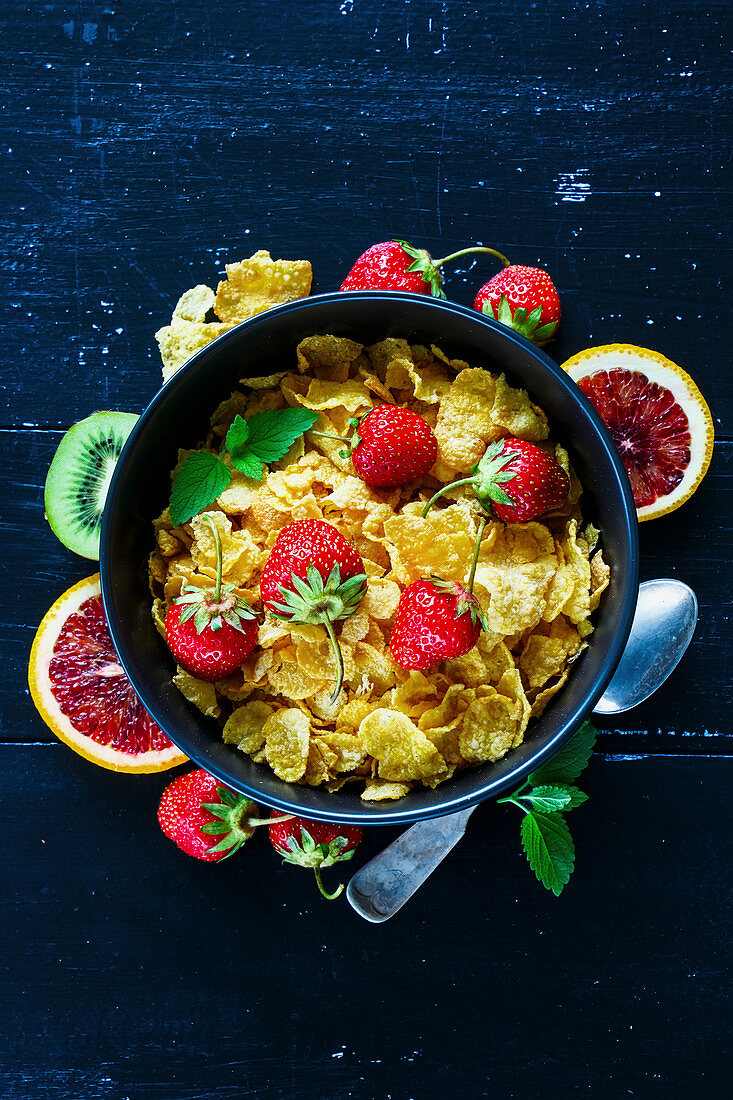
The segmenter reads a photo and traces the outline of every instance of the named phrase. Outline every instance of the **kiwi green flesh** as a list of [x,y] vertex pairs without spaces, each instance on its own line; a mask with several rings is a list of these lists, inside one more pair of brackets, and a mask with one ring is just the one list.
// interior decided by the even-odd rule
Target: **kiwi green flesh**
[[135,414],[110,411],[96,412],[73,426],[63,438],[51,463],[45,485],[45,508],[47,520],[55,534],[64,545],[81,556],[97,560],[99,556],[100,527],[103,508],[113,471],[124,444],[138,418]]

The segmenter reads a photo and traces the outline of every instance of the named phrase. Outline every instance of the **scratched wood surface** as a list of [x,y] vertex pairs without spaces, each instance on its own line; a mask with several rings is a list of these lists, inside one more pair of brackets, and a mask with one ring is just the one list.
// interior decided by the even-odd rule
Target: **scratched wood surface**
[[[730,753],[733,400],[723,279],[731,269],[730,136],[731,70],[728,3],[549,0],[511,7],[496,0],[320,0],[205,2],[47,3],[6,0],[1,8],[0,243],[4,331],[0,376],[0,449],[5,591],[0,619],[0,759],[7,834],[0,906],[4,1011],[0,1093],[11,1100],[210,1099],[256,1095],[267,1100],[423,1100],[452,1090],[468,1096],[712,1094],[726,1079],[725,949],[731,927],[721,869],[728,854],[724,808],[733,769]],[[642,576],[676,575],[697,589],[702,614],[694,646],[657,698],[605,726],[589,780],[592,802],[574,815],[579,869],[560,901],[543,894],[519,855],[517,823],[499,806],[482,807],[464,842],[394,924],[367,928],[343,905],[318,905],[307,876],[273,861],[265,845],[213,870],[186,860],[159,835],[153,817],[164,778],[129,779],[98,772],[56,743],[30,705],[24,676],[30,642],[47,605],[90,567],[57,544],[44,528],[41,486],[62,430],[97,407],[140,411],[160,384],[154,334],[185,287],[218,279],[224,263],[260,249],[313,261],[316,291],[334,290],[364,247],[395,234],[443,254],[475,241],[549,268],[561,291],[565,317],[552,354],[559,360],[588,345],[622,340],[656,348],[691,370],[712,405],[718,441],[710,473],[696,497],[677,514],[641,528]],[[449,277],[448,295],[468,304],[494,267],[468,260]],[[374,830],[365,843],[368,855],[393,834]]]

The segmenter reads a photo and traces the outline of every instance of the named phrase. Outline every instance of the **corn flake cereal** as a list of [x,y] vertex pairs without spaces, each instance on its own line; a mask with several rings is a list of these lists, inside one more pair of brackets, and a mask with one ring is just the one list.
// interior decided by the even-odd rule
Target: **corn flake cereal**
[[294,782],[302,778],[306,770],[310,745],[310,723],[307,717],[300,709],[286,708],[273,713],[264,723],[265,756],[267,761],[277,776],[285,781]]
[[[338,699],[331,698],[337,669],[324,626],[261,618],[257,646],[237,671],[213,685],[179,670],[173,680],[184,696],[222,727],[223,741],[289,782],[335,791],[357,785],[364,801],[398,800],[417,786],[434,788],[464,768],[495,762],[523,740],[530,718],[539,716],[562,687],[594,628],[591,619],[611,578],[593,526],[583,526],[580,504],[581,488],[564,447],[549,441],[546,416],[523,391],[483,369],[448,357],[439,349],[390,338],[368,348],[340,336],[314,335],[302,340],[292,362],[276,375],[250,379],[215,409],[204,448],[218,454],[234,417],[300,405],[319,413],[314,429],[334,435],[351,434],[350,418],[364,414],[379,401],[417,410],[435,429],[439,459],[423,485],[385,490],[369,488],[356,473],[341,441],[305,433],[258,483],[232,468],[230,484],[208,510],[221,538],[223,577],[258,610],[260,573],[280,529],[295,519],[328,518],[361,553],[369,586],[355,614],[335,625],[346,672]],[[481,509],[468,490],[457,486],[422,519],[423,504],[447,481],[467,474],[491,441],[512,434],[537,442],[556,455],[572,484],[567,499],[536,522],[506,525],[492,519],[485,526],[476,569],[475,592],[490,624],[470,652],[423,672],[396,666],[387,645],[402,591],[413,580],[433,574],[459,581],[467,580]],[[311,268],[302,262],[273,261],[265,252],[229,267],[216,295],[208,286],[195,287],[180,299],[170,326],[157,334],[168,373],[226,328],[274,304],[308,293]],[[186,583],[210,588],[216,576],[216,547],[204,515],[174,528],[167,508],[154,523],[155,547],[148,562],[156,629],[164,636],[166,611]],[[180,450],[179,464],[192,452]]]

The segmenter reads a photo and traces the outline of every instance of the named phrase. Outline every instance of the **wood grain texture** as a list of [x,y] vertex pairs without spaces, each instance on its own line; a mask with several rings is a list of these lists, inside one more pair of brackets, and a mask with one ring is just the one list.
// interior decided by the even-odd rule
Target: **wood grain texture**
[[[617,762],[595,758],[586,779],[591,801],[570,816],[577,843],[577,872],[560,900],[538,886],[519,851],[519,816],[511,806],[483,806],[471,821],[466,839],[397,918],[382,926],[365,925],[345,904],[320,900],[309,872],[282,864],[259,836],[238,857],[215,867],[188,859],[163,837],[153,821],[164,777],[126,777],[97,772],[60,745],[41,749],[1,746],[0,755],[5,843],[15,854],[0,899],[2,943],[12,949],[12,986],[7,986],[0,1091],[5,1100],[221,1100],[256,1096],[260,1100],[434,1100],[448,1093],[467,1097],[606,1096],[712,1096],[728,1075],[729,1018],[724,1007],[730,915],[719,873],[731,855],[730,830],[720,829],[719,812],[733,777],[733,761],[698,760],[693,779],[687,761],[662,758]],[[29,815],[17,787],[40,792],[39,813]],[[373,830],[359,859],[372,853],[387,833]]]
[[[5,109],[0,117],[0,143],[6,192],[0,247],[10,319],[0,394],[0,423],[65,425],[102,404],[136,412],[154,392],[157,356],[152,336],[186,286],[216,280],[226,259],[238,259],[258,248],[313,260],[317,290],[336,289],[356,256],[373,241],[398,234],[415,239],[441,255],[474,240],[501,247],[514,261],[547,264],[562,292],[565,317],[555,352],[560,359],[590,344],[620,340],[653,346],[694,371],[724,431],[733,433],[733,383],[717,318],[723,274],[731,264],[729,148],[731,65],[723,38],[729,6],[722,0],[700,6],[687,0],[648,3],[642,20],[636,0],[571,5],[555,0],[525,8],[460,0],[316,0],[304,11],[294,2],[207,3],[41,4],[6,0],[0,12],[0,41],[11,62],[0,73]],[[455,269],[448,292],[466,304],[495,268],[484,260]],[[58,381],[39,409],[38,375]]]

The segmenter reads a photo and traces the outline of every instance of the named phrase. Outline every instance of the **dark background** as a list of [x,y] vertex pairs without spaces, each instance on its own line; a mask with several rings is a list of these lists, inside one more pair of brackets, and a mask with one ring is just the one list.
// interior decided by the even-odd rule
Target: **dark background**
[[[6,854],[0,896],[3,1001],[0,1094],[10,1100],[212,1100],[256,1096],[265,1100],[417,1100],[445,1096],[714,1096],[727,1083],[730,1012],[725,983],[730,936],[731,643],[729,629],[733,400],[729,348],[731,72],[728,3],[545,0],[532,6],[488,0],[347,0],[58,4],[5,1],[0,9],[3,320],[0,432],[3,465],[0,756]],[[697,589],[702,613],[694,646],[657,698],[606,725],[585,783],[592,800],[570,818],[578,849],[577,872],[559,901],[536,884],[519,849],[518,816],[512,807],[487,805],[474,816],[465,840],[402,913],[386,926],[367,926],[342,902],[322,903],[305,871],[282,866],[262,841],[221,867],[189,861],[158,832],[154,813],[167,776],[120,777],[92,767],[57,743],[32,708],[26,685],[27,654],[37,625],[50,602],[91,567],[60,547],[43,523],[42,488],[48,463],[66,426],[99,407],[140,411],[160,384],[154,335],[182,291],[259,248],[313,262],[316,292],[336,288],[361,250],[395,234],[443,254],[474,241],[497,246],[515,262],[546,265],[561,291],[565,316],[553,353],[559,361],[588,345],[624,340],[658,349],[692,372],[711,405],[718,435],[711,469],[702,488],[681,511],[641,528],[642,576],[677,575]],[[497,268],[484,260],[455,267],[446,291],[464,304]],[[362,851],[374,853],[395,833],[373,829]]]

